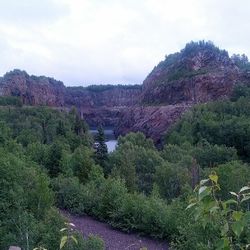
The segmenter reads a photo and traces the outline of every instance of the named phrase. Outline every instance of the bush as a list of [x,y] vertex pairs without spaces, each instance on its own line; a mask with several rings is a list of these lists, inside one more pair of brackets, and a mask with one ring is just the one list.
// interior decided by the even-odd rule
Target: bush
[[83,250],[103,250],[105,249],[104,242],[101,238],[98,237],[93,235],[89,235],[87,239],[86,238],[83,244]]
[[65,178],[61,176],[57,178],[55,178],[52,182],[52,187],[55,193],[56,197],[56,203],[58,207],[62,209],[66,209],[72,213],[75,214],[83,214],[84,212],[84,205],[83,196],[84,190],[77,177],[73,177]]
[[119,228],[125,231],[137,231],[154,237],[166,239],[167,238],[171,238],[171,235],[177,233],[176,215],[181,211],[176,205],[167,205],[165,201],[157,197],[152,196],[148,197],[142,194],[129,194],[123,181],[111,178],[106,179],[102,177],[90,182],[84,186],[73,178],[69,179],[58,178],[53,181],[53,187],[56,194],[57,202],[58,206],[68,210],[71,212],[81,214],[86,213],[94,216],[109,223],[115,227]]

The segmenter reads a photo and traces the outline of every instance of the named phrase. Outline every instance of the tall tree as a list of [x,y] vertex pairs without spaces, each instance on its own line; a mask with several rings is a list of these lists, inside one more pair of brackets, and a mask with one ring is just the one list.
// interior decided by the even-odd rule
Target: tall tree
[[104,168],[104,172],[106,172],[107,161],[108,157],[108,151],[107,146],[105,142],[105,137],[104,130],[102,126],[99,126],[98,128],[98,132],[95,139],[97,144],[96,149],[95,156],[96,160],[96,164],[97,163]]

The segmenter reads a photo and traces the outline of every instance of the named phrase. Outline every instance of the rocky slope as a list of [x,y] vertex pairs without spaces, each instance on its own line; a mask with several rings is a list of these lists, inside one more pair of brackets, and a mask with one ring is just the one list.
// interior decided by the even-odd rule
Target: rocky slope
[[233,86],[239,79],[240,75],[240,71],[236,64],[232,61],[227,52],[216,47],[211,42],[201,42],[197,43],[191,42],[184,49],[177,53],[167,56],[164,61],[160,62],[153,70],[144,81],[143,85],[142,102],[148,104],[162,104],[191,103],[198,103],[213,100],[230,95]]
[[24,71],[16,70],[6,73],[0,80],[0,95],[9,96],[17,96],[21,98],[23,104],[32,105],[38,105],[59,106],[64,106],[64,101],[65,87],[62,82],[54,80],[55,79],[42,76],[39,77],[35,76],[30,76]]
[[148,137],[152,138],[156,144],[161,143],[162,136],[171,125],[179,119],[183,113],[190,109],[191,105],[189,104],[177,104],[175,105],[169,105],[156,107],[152,106],[140,107],[142,106],[131,107],[127,109],[122,112],[121,117],[118,122],[115,128],[115,134],[116,136],[120,135],[124,135],[129,132],[136,132],[140,131],[144,133]]
[[142,131],[149,137],[153,138],[155,142],[159,142],[164,132],[187,110],[195,104],[215,100],[222,98],[226,98],[230,95],[235,84],[240,83],[250,83],[249,63],[244,56],[243,60],[240,56],[235,56],[231,59],[227,52],[216,47],[211,42],[190,42],[184,49],[177,53],[166,56],[165,60],[159,63],[152,71],[144,81],[142,86],[119,86],[105,85],[84,87],[65,87],[62,82],[50,78],[44,77],[29,76],[26,72],[18,70],[11,71],[0,78],[0,95],[8,95],[19,96],[26,105],[46,105],[68,110],[73,106],[77,107],[81,115],[91,126],[95,126],[101,123],[105,126],[114,126],[116,135],[124,134],[130,131]]
[[[186,45],[184,49],[177,53],[166,56],[165,60],[159,63],[146,78],[143,83],[143,88],[139,103],[144,106],[129,109],[124,113],[116,129],[116,134],[123,134],[129,131],[142,131],[148,136],[152,137],[156,143],[160,142],[161,137],[180,116],[194,105],[200,103],[226,98],[231,94],[234,86],[238,83],[250,83],[249,72],[240,68],[229,56],[227,52],[216,47],[211,42],[202,42],[196,43],[192,42]],[[234,56],[237,60],[241,61],[241,56]]]
[[122,112],[128,107],[135,105],[138,101],[138,97],[141,93],[141,86],[137,85],[129,86],[116,85],[118,86],[107,85],[101,86],[90,86],[85,88],[81,87],[65,87],[63,83],[52,78],[41,76],[40,77],[28,75],[25,71],[17,70],[6,73],[0,80],[0,95],[7,96],[16,96],[20,97],[24,105],[46,105],[52,107],[56,107],[65,110],[70,110],[72,106],[76,106],[81,116],[88,122],[90,126],[96,126],[101,123],[105,126],[114,126],[117,124]]

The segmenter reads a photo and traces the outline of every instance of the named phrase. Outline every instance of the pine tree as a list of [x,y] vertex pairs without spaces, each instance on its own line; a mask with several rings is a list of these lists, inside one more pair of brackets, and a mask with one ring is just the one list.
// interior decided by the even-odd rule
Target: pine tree
[[95,154],[96,162],[101,166],[104,168],[104,173],[106,168],[108,156],[108,151],[107,146],[105,142],[105,136],[104,131],[102,127],[103,126],[99,126],[98,128],[98,132],[95,139],[96,139],[97,145]]

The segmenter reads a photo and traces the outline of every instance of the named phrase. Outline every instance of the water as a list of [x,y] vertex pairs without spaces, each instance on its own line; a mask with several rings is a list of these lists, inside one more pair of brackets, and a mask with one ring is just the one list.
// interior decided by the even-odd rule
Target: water
[[[103,127],[106,141],[105,142],[107,146],[108,150],[109,153],[115,150],[117,143],[117,141],[114,135],[113,129],[111,128],[107,128]],[[94,138],[96,134],[97,136],[98,130],[96,128],[92,128],[91,127],[90,132],[93,136]]]

